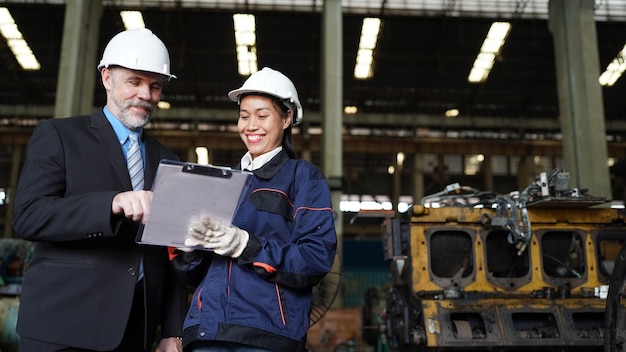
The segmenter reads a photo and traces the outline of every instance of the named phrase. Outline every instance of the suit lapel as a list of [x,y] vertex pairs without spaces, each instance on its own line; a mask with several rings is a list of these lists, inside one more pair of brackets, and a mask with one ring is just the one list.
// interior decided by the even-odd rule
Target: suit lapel
[[98,140],[106,152],[105,154],[111,164],[125,190],[126,189],[131,190],[132,188],[124,155],[116,135],[113,129],[102,111],[94,112],[90,117],[91,123],[91,131]]
[[157,145],[155,140],[144,130],[143,137],[145,148],[145,157],[146,157],[144,173],[144,178],[145,188],[151,190],[152,186],[158,165],[160,161],[160,156],[159,149]]

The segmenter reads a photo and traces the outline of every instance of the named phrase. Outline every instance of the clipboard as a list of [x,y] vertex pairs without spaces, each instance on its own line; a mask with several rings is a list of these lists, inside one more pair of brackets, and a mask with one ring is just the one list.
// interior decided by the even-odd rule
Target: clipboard
[[153,197],[149,216],[145,225],[141,226],[137,235],[136,242],[141,244],[177,247],[185,247],[184,242],[190,223],[204,216],[209,216],[220,221],[229,227],[240,203],[240,199],[248,186],[248,181],[252,173],[248,171],[243,171],[224,167],[169,160],[162,160],[158,166],[152,189]]

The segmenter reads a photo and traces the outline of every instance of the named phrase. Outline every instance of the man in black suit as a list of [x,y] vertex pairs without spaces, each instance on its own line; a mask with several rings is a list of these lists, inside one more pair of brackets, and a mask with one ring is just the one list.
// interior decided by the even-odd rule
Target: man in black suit
[[[182,351],[180,337],[187,306],[187,288],[171,269],[167,248],[137,245],[136,238],[138,228],[148,215],[152,197],[151,188],[158,163],[162,159],[177,159],[176,155],[142,130],[156,109],[165,82],[171,80],[169,53],[160,39],[147,29],[122,31],[108,43],[98,67],[107,96],[107,106],[91,115],[45,120],[37,125],[29,142],[25,160],[16,191],[13,225],[18,237],[35,242],[35,250],[24,278],[17,326],[21,352],[78,351],[152,351],[157,334],[160,338],[157,348],[158,352]],[[143,190],[133,191],[126,160],[130,132],[139,132],[145,172]]]

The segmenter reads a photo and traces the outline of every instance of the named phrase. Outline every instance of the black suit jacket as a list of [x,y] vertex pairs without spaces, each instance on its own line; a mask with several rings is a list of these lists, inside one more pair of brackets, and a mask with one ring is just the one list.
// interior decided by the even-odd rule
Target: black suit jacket
[[[121,342],[132,303],[138,265],[143,254],[145,276],[148,344],[154,339],[157,324],[161,324],[161,336],[181,336],[182,325],[187,306],[187,288],[176,276],[170,264],[166,248],[137,245],[135,241],[138,225],[123,217],[113,215],[111,211],[112,200],[117,193],[132,189],[125,158],[114,131],[103,112],[99,111],[91,115],[42,121],[35,129],[29,142],[15,197],[13,225],[18,237],[35,242],[35,249],[24,278],[17,327],[18,332],[21,336],[53,343],[95,350],[111,350]],[[145,154],[145,189],[151,189],[157,166],[161,159],[178,159],[173,153],[144,132]]]

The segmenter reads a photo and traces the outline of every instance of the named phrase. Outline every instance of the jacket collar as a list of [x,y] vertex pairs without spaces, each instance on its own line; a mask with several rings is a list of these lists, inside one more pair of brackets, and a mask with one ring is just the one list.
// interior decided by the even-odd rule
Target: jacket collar
[[[253,174],[258,177],[264,179],[270,179],[278,173],[278,172],[290,158],[283,148],[277,155],[264,165],[260,168],[252,171]],[[241,165],[238,166],[241,168]]]

